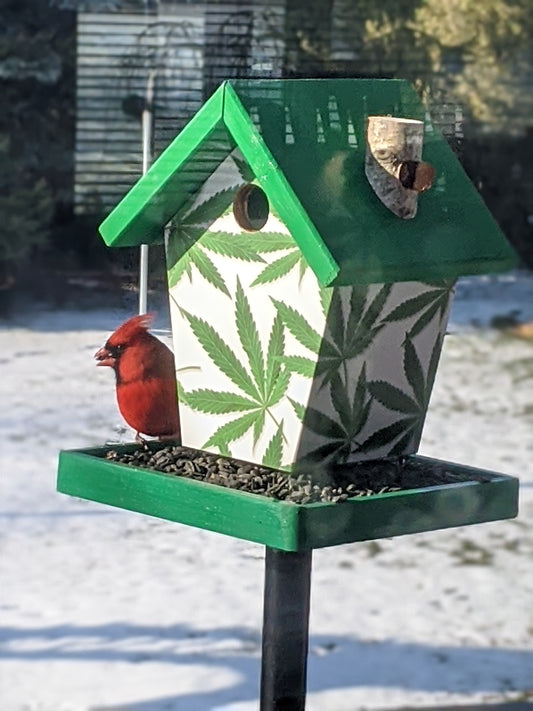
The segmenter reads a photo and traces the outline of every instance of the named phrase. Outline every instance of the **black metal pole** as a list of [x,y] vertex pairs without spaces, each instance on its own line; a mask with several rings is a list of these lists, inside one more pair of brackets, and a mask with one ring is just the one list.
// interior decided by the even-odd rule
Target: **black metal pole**
[[286,552],[266,547],[265,574],[260,711],[304,711],[305,707],[308,643],[312,551],[300,553]]

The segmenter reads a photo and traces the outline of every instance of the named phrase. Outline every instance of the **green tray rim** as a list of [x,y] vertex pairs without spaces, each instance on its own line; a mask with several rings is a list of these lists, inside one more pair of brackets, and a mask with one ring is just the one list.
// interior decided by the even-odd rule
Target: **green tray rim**
[[260,495],[104,459],[105,452],[113,449],[124,453],[139,448],[136,444],[111,445],[62,451],[59,455],[57,490],[61,493],[263,544],[269,547],[295,552],[336,545],[511,518],[518,514],[518,478],[508,475],[421,455],[411,455],[411,460],[433,466],[443,466],[473,477],[481,476],[488,480],[484,482],[473,480],[352,498],[342,503],[319,503],[302,504],[276,500]]

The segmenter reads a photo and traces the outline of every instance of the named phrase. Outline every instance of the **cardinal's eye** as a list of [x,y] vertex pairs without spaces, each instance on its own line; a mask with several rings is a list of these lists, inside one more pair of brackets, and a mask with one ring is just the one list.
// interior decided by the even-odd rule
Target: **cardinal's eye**
[[118,344],[120,345],[114,345],[106,344],[106,348],[109,352],[111,356],[115,358],[118,357],[123,350],[125,346]]

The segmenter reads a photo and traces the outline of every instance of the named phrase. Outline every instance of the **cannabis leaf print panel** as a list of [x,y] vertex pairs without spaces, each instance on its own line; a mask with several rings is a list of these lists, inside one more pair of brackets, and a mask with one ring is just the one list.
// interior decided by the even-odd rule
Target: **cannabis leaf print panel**
[[209,414],[231,414],[248,411],[221,425],[202,447],[217,447],[222,451],[228,451],[229,444],[244,435],[248,430],[253,431],[254,445],[265,430],[267,416],[276,425],[278,434],[269,444],[263,460],[272,461],[274,446],[277,453],[276,459],[281,458],[282,448],[283,428],[277,421],[273,409],[285,395],[289,382],[289,373],[281,364],[284,342],[280,319],[274,318],[265,359],[258,331],[248,301],[238,278],[235,299],[235,325],[240,344],[246,355],[247,366],[243,365],[223,338],[208,323],[182,310],[201,346],[213,365],[235,385],[239,392],[207,389],[203,388],[186,393],[185,398],[188,406],[197,412]]
[[452,292],[452,283],[407,283],[321,288],[298,246],[276,214],[272,200],[269,220],[260,232],[243,232],[235,222],[231,208],[231,197],[243,183],[244,163],[234,156],[221,175],[214,174],[209,185],[176,216],[167,247],[171,310],[184,444],[287,470],[299,467],[323,469],[326,464],[414,452],[418,446],[442,344]]

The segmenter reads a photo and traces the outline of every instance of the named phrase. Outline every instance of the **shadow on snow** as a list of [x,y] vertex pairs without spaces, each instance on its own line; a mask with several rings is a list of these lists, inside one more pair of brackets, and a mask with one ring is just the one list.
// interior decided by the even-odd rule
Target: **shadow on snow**
[[[33,661],[81,661],[132,664],[132,674],[137,664],[164,663],[183,667],[203,665],[235,674],[240,680],[227,687],[109,707],[99,707],[115,711],[156,711],[164,709],[199,711],[232,703],[250,701],[250,689],[258,688],[261,646],[260,634],[243,626],[202,631],[183,624],[164,626],[147,626],[118,622],[109,624],[90,626],[62,625],[24,629],[9,627],[0,628],[0,658]],[[308,676],[308,693],[342,688],[367,687],[393,688],[414,691],[460,693],[494,693],[528,688],[533,661],[533,650],[440,646],[401,642],[390,639],[372,642],[359,639],[352,635],[339,636],[311,635]],[[108,679],[102,678],[102,686],[114,684],[111,666]]]

